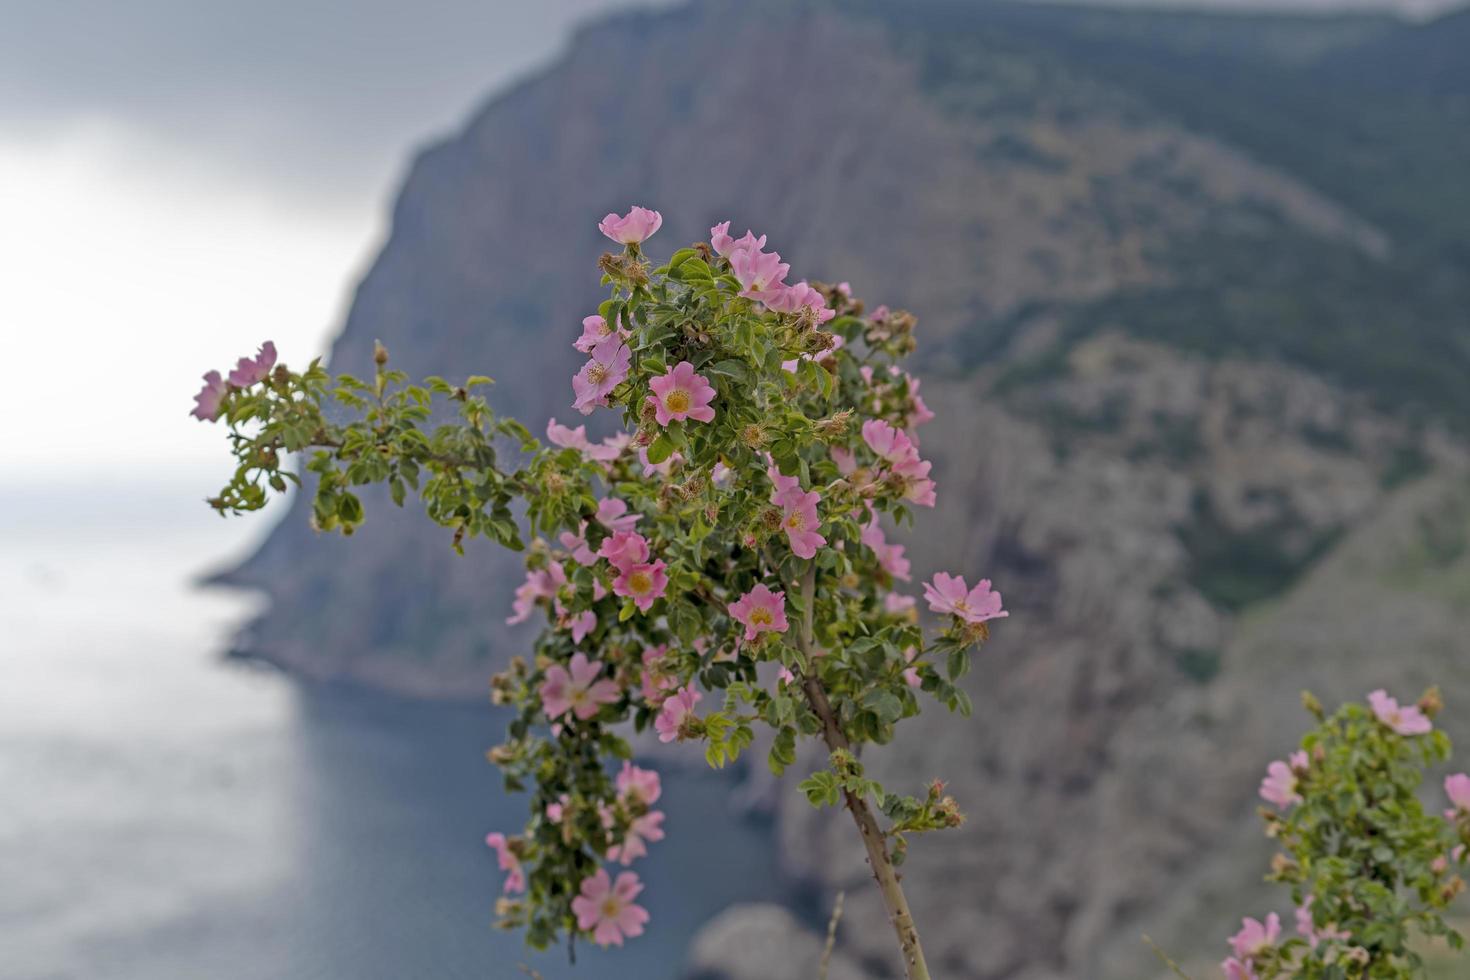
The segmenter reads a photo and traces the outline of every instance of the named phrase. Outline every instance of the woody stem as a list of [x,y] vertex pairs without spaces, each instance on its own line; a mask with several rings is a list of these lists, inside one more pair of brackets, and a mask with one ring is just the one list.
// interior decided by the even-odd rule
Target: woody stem
[[[868,863],[879,888],[886,913],[895,931],[901,950],[907,980],[931,980],[912,915],[897,872],[888,852],[885,836],[867,799],[844,789],[842,794],[845,806],[857,827],[865,848]],[[803,618],[797,641],[798,647],[806,659],[807,667],[803,674],[802,687],[808,702],[822,724],[824,741],[830,751],[851,751],[851,745],[840,725],[812,663],[816,563],[808,563],[802,580]]]

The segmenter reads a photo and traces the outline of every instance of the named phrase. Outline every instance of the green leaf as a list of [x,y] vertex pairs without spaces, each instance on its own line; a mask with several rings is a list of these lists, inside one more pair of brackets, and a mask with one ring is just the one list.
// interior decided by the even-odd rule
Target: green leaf
[[665,432],[656,438],[647,453],[648,461],[651,465],[657,465],[667,460],[674,450],[674,445]]

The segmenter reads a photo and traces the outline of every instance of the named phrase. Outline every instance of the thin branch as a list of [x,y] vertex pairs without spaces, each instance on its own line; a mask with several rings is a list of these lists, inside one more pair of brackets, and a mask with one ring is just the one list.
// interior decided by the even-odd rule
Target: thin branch
[[832,914],[828,926],[824,948],[820,960],[817,980],[827,980],[830,962],[834,949],[837,931],[843,912],[845,892],[839,891],[836,897]]

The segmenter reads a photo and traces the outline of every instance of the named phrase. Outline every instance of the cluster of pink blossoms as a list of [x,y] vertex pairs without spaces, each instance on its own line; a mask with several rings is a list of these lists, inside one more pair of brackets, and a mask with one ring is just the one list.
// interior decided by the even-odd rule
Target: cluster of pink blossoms
[[[522,622],[538,604],[547,607],[555,626],[580,643],[598,627],[595,611],[569,612],[562,601],[572,602],[567,561],[596,570],[591,584],[594,602],[612,592],[647,614],[669,586],[665,561],[652,559],[650,541],[637,531],[641,516],[620,499],[599,499],[594,516],[558,537],[566,553],[531,572],[517,590],[511,622]],[[580,652],[546,668],[537,694],[554,733],[597,717],[605,705],[616,703],[637,682],[644,705],[656,712],[652,726],[663,743],[700,735],[704,727],[696,710],[704,697],[695,684],[664,665],[675,663],[666,644],[643,650],[640,672],[627,672]],[[875,413],[897,422],[873,420],[863,424],[862,439],[880,460],[873,473],[911,504],[934,506],[935,489],[913,429],[934,417],[918,394],[918,380],[894,367],[883,378],[863,369]],[[647,854],[647,844],[664,838],[664,813],[651,809],[660,792],[657,775],[626,763],[616,780],[617,799],[580,804],[567,793],[545,806],[545,820],[562,825],[579,806],[596,813],[606,835],[602,856],[625,867]],[[836,316],[823,294],[807,282],[785,283],[790,268],[751,231],[736,241],[725,221],[711,229],[711,243],[740,284],[740,294],[769,310],[821,325]],[[571,906],[578,928],[603,945],[616,945],[642,932],[649,916],[634,901],[643,887],[635,873],[601,868],[581,881]],[[596,314],[585,318],[573,346],[589,358],[573,379],[574,407],[584,415],[609,404],[611,394],[631,376],[631,331]],[[649,381],[643,415],[661,426],[715,421],[716,388],[685,359]],[[792,554],[811,561],[829,541],[822,533],[821,492],[804,489],[798,476],[784,476],[767,456],[770,498]],[[940,573],[924,587],[931,609],[973,626],[1007,615],[987,579],[971,590],[961,578]],[[725,606],[747,645],[789,631],[785,595],[760,582]],[[607,469],[632,445],[625,433],[594,443],[583,426],[565,427],[552,419],[545,430],[549,441]],[[607,237],[628,247],[631,256],[663,223],[657,211],[634,207],[625,215],[609,214],[598,226]],[[888,577],[908,582],[912,571],[903,546],[888,542],[871,503],[860,536]],[[508,891],[525,890],[524,843],[494,833],[486,841],[498,852]],[[674,453],[655,465],[640,447],[644,476],[669,475],[683,460]],[[904,649],[904,683],[921,685],[917,648]],[[916,600],[890,591],[883,602],[889,614],[910,614]],[[836,446],[831,455],[845,476],[857,471],[855,453]],[[721,463],[709,475],[715,486],[727,484],[734,475]],[[784,667],[778,683],[792,684],[797,678]],[[703,655],[712,641],[703,637],[693,645]],[[876,324],[886,315],[881,309],[870,318]]]
[[247,388],[268,378],[277,361],[277,351],[272,341],[266,341],[260,347],[255,357],[242,357],[227,377],[222,378],[220,372],[212,370],[203,375],[204,385],[195,397],[195,406],[189,414],[202,421],[215,421],[219,415],[223,399],[231,387],[238,388]]
[[[1280,941],[1282,930],[1280,916],[1273,912],[1263,921],[1248,917],[1243,919],[1241,929],[1229,939],[1232,954],[1220,964],[1227,980],[1261,980],[1257,970],[1263,956],[1275,948]],[[1294,911],[1295,930],[1307,941],[1310,948],[1315,949],[1323,942],[1338,942],[1350,940],[1350,934],[1329,924],[1320,927],[1315,924],[1312,909],[1316,896],[1308,895]]]
[[728,260],[732,273],[742,286],[741,295],[759,302],[767,309],[783,313],[807,313],[816,324],[826,323],[835,316],[835,311],[827,307],[824,296],[805,280],[789,286],[784,280],[790,269],[789,264],[782,262],[779,253],[763,251],[767,236],[756,237],[749,229],[743,238],[736,240],[729,234],[730,222],[725,221],[710,228],[710,244],[716,253]]
[[911,435],[883,420],[874,419],[864,422],[861,430],[864,441],[886,466],[887,472],[901,484],[903,499],[920,506],[934,507],[936,501],[935,484],[929,476],[932,464],[920,458],[917,445]]
[[[605,857],[626,867],[648,854],[647,843],[663,840],[665,813],[651,808],[661,795],[661,782],[657,773],[625,761],[615,780],[616,798],[611,806],[600,800],[595,807],[601,824],[610,835]],[[582,880],[571,904],[579,929],[589,933],[600,946],[621,945],[625,939],[640,936],[649,918],[647,911],[633,902],[643,887],[636,872],[621,871],[615,879],[603,867]],[[499,867],[506,874],[503,889],[506,893],[524,892],[526,885],[523,863],[517,853],[518,843],[497,832],[487,835],[486,843],[497,852]],[[568,818],[573,800],[565,793],[557,801],[545,806],[545,819],[552,824],[560,824]],[[619,835],[613,836],[621,816],[626,828]]]
[[[1228,980],[1258,980],[1257,961],[1261,954],[1276,945],[1280,934],[1280,918],[1272,912],[1264,923],[1252,918],[1244,918],[1241,930],[1230,939],[1233,955],[1220,964]],[[1283,810],[1302,803],[1301,782],[1311,773],[1311,759],[1305,751],[1292,752],[1287,761],[1271,761],[1258,789],[1261,798]],[[1410,736],[1426,734],[1434,729],[1430,717],[1418,706],[1402,706],[1384,690],[1378,689],[1368,694],[1367,701],[1377,720],[1396,734]],[[1349,940],[1350,934],[1330,924],[1317,927],[1311,910],[1316,897],[1309,895],[1293,912],[1297,930],[1314,950],[1321,942]],[[1453,807],[1445,811],[1445,817],[1452,821],[1470,817],[1470,775],[1460,773],[1445,777],[1444,789]],[[1436,869],[1441,871],[1448,866],[1448,859],[1441,857],[1436,863]],[[1454,856],[1457,860],[1463,850],[1457,847]]]

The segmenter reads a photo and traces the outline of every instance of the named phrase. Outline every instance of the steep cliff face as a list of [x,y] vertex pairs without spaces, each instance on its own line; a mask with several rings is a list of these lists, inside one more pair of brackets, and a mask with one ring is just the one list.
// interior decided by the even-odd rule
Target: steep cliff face
[[[1254,901],[1249,825],[1255,774],[1296,729],[1295,692],[1307,683],[1334,697],[1434,678],[1470,696],[1464,665],[1464,447],[1452,433],[1464,417],[1470,219],[1439,218],[1433,244],[1413,234],[1424,205],[1404,189],[1322,177],[1326,164],[1273,137],[1316,120],[1323,154],[1338,152],[1335,105],[1310,96],[1358,52],[1401,51],[1397,26],[1371,19],[1292,21],[924,4],[709,4],[652,15],[627,15],[584,30],[556,66],[494,101],[458,135],[418,157],[395,208],[392,235],[360,287],[331,363],[362,373],[376,337],[409,373],[493,374],[496,406],[531,423],[572,416],[568,381],[579,359],[568,343],[599,294],[592,270],[603,245],[594,218],[634,201],[664,212],[659,248],[700,239],[718,218],[761,229],[804,276],[849,279],[862,297],[918,311],[940,505],[913,538],[916,571],[981,568],[998,580],[1013,613],[968,681],[977,710],[968,723],[932,712],[870,763],[897,780],[946,775],[971,816],[962,832],[914,847],[906,871],[940,976],[1131,978],[1152,969],[1135,937],[1145,927],[1183,953],[1216,946],[1222,900]],[[273,607],[241,640],[242,648],[314,676],[348,677],[427,695],[479,697],[491,668],[524,638],[502,625],[517,562],[478,547],[462,560],[417,516],[370,498],[368,525],[350,542],[311,535],[301,500],[255,557],[225,580],[268,591]],[[788,787],[772,795],[793,878],[822,893],[848,886],[843,963],[874,976],[892,975],[887,936],[841,816],[811,812]],[[701,976],[748,976],[711,952],[751,934],[810,949],[789,916],[732,912],[694,951]],[[1441,146],[1423,140],[1418,172],[1441,180],[1420,195],[1467,190]],[[1280,99],[1237,79],[1274,78]]]

